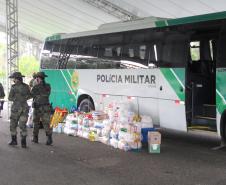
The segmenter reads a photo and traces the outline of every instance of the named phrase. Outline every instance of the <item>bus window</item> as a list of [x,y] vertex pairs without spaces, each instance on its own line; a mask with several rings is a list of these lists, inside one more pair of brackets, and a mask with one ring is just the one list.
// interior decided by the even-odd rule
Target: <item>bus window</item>
[[135,49],[135,45],[129,44],[131,45],[126,45],[123,47],[122,54],[123,59],[128,60],[129,60],[133,59],[135,54],[134,55]]
[[217,58],[216,56],[217,62],[217,67],[226,67],[226,26],[225,24],[221,32],[220,33],[219,39],[217,45]]
[[41,68],[44,69],[53,69],[57,68],[58,62],[58,58],[60,54],[60,51],[61,41],[57,40],[58,41],[50,41],[46,42],[42,55],[41,60]]
[[101,58],[105,58],[109,59],[120,60],[121,58],[122,51],[122,47],[117,45],[105,45],[98,48],[98,57]]
[[53,43],[49,41],[45,42],[43,50],[51,52],[52,48],[52,45]]
[[147,59],[146,52],[147,54],[146,49],[146,45],[141,45],[139,51],[139,58],[143,60],[146,59]]
[[77,55],[81,55],[85,57],[90,57],[88,56],[97,57],[98,53],[98,48],[99,38],[97,37],[91,36],[89,37],[83,37],[79,39],[78,44],[77,51]]
[[162,55],[160,61],[162,63],[158,64],[162,67],[184,67],[186,62],[187,62],[188,56],[188,47],[187,36],[179,33],[175,33],[171,34],[168,34],[165,40],[163,47]]
[[194,61],[199,61],[200,59],[200,41],[192,41],[194,42],[190,42],[190,52],[191,60]]
[[61,44],[62,41],[60,40],[56,41],[53,41],[52,50],[52,52],[60,52]]
[[71,39],[69,43],[68,42],[68,46],[72,48],[71,51],[71,53],[70,53],[73,58],[76,54],[77,56],[78,48],[78,39]]
[[217,47],[218,39],[213,39],[209,41],[210,43],[210,49],[212,61],[216,61],[217,49]]
[[120,47],[116,47],[115,52],[116,50],[116,56],[119,57],[121,56],[122,48]]
[[106,47],[104,52],[104,56],[107,57],[112,57],[113,56],[112,51],[112,47]]
[[123,41],[123,34],[121,33],[115,33],[111,34],[106,34],[100,35],[99,44],[102,45],[110,45],[121,44]]
[[213,61],[214,60],[213,53],[213,40],[209,40],[209,44],[210,52],[211,60]]
[[128,54],[129,58],[134,58],[134,48],[129,48],[128,50]]
[[158,54],[157,49],[157,45],[156,44],[152,47],[154,47],[154,55],[155,61],[158,61]]
[[151,68],[158,66],[156,65],[158,60],[158,55],[157,44],[152,44],[150,47],[149,51],[148,52],[148,67]]
[[[127,45],[123,47],[122,56],[122,60],[130,61],[134,63],[135,63],[139,64],[136,66],[143,66],[143,65],[147,66],[148,66],[148,49],[147,45],[139,44],[130,44],[128,45]],[[142,64],[142,65],[138,65],[141,64]]]

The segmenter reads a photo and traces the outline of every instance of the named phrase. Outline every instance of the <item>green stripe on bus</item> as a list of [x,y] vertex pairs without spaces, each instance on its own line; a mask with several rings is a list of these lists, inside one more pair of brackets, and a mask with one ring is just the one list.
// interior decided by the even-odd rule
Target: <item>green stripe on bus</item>
[[217,12],[219,13],[215,13],[202,15],[195,16],[182,18],[174,19],[167,20],[169,26],[170,25],[175,25],[191,23],[206,21],[221,19],[222,19],[226,18],[226,12]]
[[158,27],[172,26],[175,25],[186,24],[199,22],[215,20],[224,19],[226,18],[226,11],[222,12],[220,12],[208,14],[194,16],[181,18],[175,19],[171,19],[159,21],[156,21],[155,24]]
[[184,87],[185,85],[185,70],[180,68],[176,68],[172,69],[180,80],[182,83]]
[[217,69],[216,78],[216,106],[219,113],[222,114],[223,112],[226,108],[225,100],[226,98],[226,82],[225,84],[226,78],[226,74],[225,70],[226,68],[220,68],[222,69]]
[[224,101],[221,96],[217,93],[216,94],[216,102],[217,106],[216,107],[219,113],[222,114],[226,107],[226,104],[225,106]]
[[[184,91],[185,90],[181,91],[182,85],[184,86],[185,70],[184,68],[177,69],[167,68],[161,68],[160,70],[164,76],[165,78],[168,82],[177,95],[178,97],[181,101],[185,101],[185,96]],[[179,80],[176,78],[175,73],[179,79]],[[182,82],[183,84],[179,83]],[[172,69],[173,71],[173,72],[171,71]],[[172,73],[174,72],[175,74]],[[178,74],[180,75],[177,75]]]
[[[58,107],[70,109],[71,107],[76,105],[76,97],[72,94],[70,86],[71,85],[71,81],[70,76],[65,69],[64,71],[61,70],[43,70],[48,76],[46,79],[47,83],[50,83],[51,87],[51,90],[50,101],[53,105],[53,107],[59,106]],[[65,79],[66,77],[67,81]]]
[[156,21],[155,23],[156,27],[162,27],[167,26],[167,25],[165,21],[165,20],[161,21]]
[[61,39],[61,35],[57,34],[55,35],[53,35],[46,38],[45,41],[59,40]]
[[70,107],[77,104],[77,96],[74,92],[73,87],[72,89],[71,78],[73,70],[68,70],[64,69],[66,70],[61,70],[61,72],[67,85],[68,90],[68,94],[70,95],[69,99],[66,101],[71,102],[66,106],[70,106]]

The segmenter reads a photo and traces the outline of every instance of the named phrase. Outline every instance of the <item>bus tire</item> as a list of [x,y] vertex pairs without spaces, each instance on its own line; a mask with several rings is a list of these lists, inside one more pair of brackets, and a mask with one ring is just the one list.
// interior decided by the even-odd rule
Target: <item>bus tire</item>
[[221,117],[220,124],[220,131],[221,137],[223,141],[226,141],[226,110],[224,110]]
[[83,112],[89,112],[93,110],[94,110],[94,106],[91,100],[87,98],[86,98],[82,100],[79,105],[79,110]]

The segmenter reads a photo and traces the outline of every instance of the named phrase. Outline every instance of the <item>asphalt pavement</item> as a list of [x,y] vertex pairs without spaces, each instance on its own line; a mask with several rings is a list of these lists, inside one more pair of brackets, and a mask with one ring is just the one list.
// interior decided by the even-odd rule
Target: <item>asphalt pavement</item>
[[219,138],[211,134],[205,135],[197,133],[184,133],[161,130],[162,134],[161,154],[149,154],[146,147],[139,152],[125,152],[97,142],[91,142],[82,138],[69,136],[62,134],[53,134],[54,146],[45,146],[46,137],[42,128],[40,134],[40,144],[33,144],[30,140],[33,129],[29,129],[28,144],[28,149],[22,149],[20,145],[12,147],[7,144],[10,138],[9,129],[9,124],[5,115],[0,120],[0,185],[95,185],[226,185],[226,150],[221,150],[215,151],[211,149],[219,144]]

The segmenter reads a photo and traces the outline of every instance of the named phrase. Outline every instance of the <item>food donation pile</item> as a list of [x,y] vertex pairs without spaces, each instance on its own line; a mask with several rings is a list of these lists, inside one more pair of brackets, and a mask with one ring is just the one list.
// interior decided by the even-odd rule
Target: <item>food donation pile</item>
[[111,146],[121,149],[125,151],[133,150],[137,150],[141,149],[142,145],[142,129],[146,129],[153,128],[153,125],[151,117],[137,114],[131,111],[129,104],[125,103],[111,103],[105,107],[103,111],[94,111],[87,113],[76,111],[66,116],[64,123],[59,123],[53,127],[53,132],[64,133],[68,135],[77,136],[87,139],[91,141],[98,141]]

